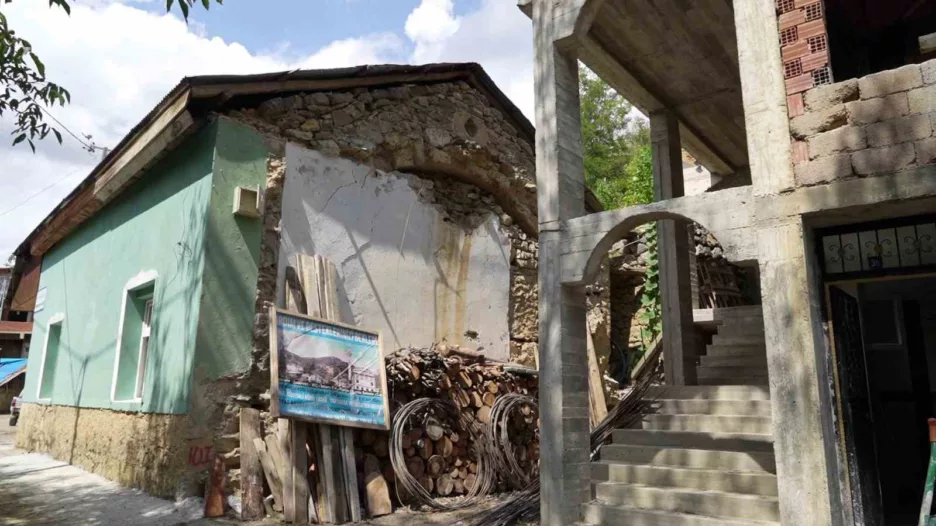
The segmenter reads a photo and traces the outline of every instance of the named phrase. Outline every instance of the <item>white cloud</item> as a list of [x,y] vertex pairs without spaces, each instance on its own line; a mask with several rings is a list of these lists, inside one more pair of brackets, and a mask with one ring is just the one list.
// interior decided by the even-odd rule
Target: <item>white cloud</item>
[[[226,42],[219,38],[205,38],[197,25],[188,26],[176,16],[152,14],[123,3],[95,0],[72,6],[71,16],[40,2],[15,2],[4,6],[3,10],[13,28],[31,43],[44,62],[50,79],[67,87],[72,94],[72,105],[51,108],[52,113],[77,134],[91,134],[96,145],[113,146],[184,76],[225,73],[230,74],[278,71],[301,67],[320,68],[406,60],[406,44],[399,36],[391,34],[368,35],[333,42],[310,56],[285,58],[281,55],[252,54],[240,44]],[[100,157],[82,150],[77,141],[66,135],[62,147],[53,140],[39,141],[35,155],[23,144],[11,148],[12,117],[4,116],[0,121],[0,246],[0,263],[74,186],[89,173]],[[50,184],[48,189],[12,211],[8,211]]]
[[452,15],[451,0],[424,0],[407,18],[406,32],[416,45],[414,56],[417,62],[479,62],[496,83],[532,121],[534,105],[533,74],[532,23],[516,6],[516,2],[508,0],[482,0],[481,5],[477,10],[457,18]]
[[[71,89],[72,105],[53,108],[52,113],[78,134],[91,133],[97,146],[114,146],[182,77],[203,74],[231,74],[279,71],[300,68],[326,68],[378,63],[479,62],[498,85],[529,118],[533,117],[532,25],[511,0],[483,0],[478,10],[456,17],[452,0],[424,0],[409,14],[402,34],[380,33],[337,40],[306,56],[290,56],[288,44],[267,53],[252,53],[239,43],[206,37],[199,24],[187,25],[176,16],[150,13],[131,6],[141,0],[84,0],[73,5],[70,17],[42,2],[13,2],[2,7],[13,28],[30,41],[45,63],[50,79]],[[100,155],[86,153],[77,142],[66,135],[64,146],[49,140],[38,143],[35,156],[24,146],[10,147],[11,118],[0,120],[0,263],[49,212],[96,164]],[[3,213],[50,185],[48,189],[11,212]]]
[[459,30],[460,20],[454,16],[454,5],[453,0],[424,0],[408,15],[404,29],[406,34],[415,44],[413,59],[415,63],[431,62],[435,61],[434,55],[438,53],[438,45],[454,35]]

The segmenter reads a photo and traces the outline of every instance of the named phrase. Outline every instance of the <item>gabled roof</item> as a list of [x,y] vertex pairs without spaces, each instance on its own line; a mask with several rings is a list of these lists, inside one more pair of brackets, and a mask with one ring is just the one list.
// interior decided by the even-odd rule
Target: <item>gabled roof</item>
[[518,132],[533,145],[535,134],[532,124],[496,85],[477,63],[457,63],[453,64],[403,65],[381,65],[319,70],[299,70],[253,75],[221,75],[186,77],[169,94],[141,120],[92,171],[26,238],[17,250],[17,254],[38,256],[43,254],[118,195],[164,155],[197,129],[211,112],[247,102],[296,92],[344,90],[354,88],[464,81],[484,95],[514,123]]

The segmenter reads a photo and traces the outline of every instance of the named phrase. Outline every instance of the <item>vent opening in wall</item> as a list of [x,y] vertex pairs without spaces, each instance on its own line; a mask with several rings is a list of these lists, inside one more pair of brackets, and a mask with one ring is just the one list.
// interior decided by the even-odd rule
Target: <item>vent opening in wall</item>
[[842,81],[925,61],[936,57],[925,45],[927,35],[936,34],[936,0],[824,0],[824,17],[828,32],[832,71],[836,81]]
[[233,210],[234,215],[245,217],[256,218],[260,217],[260,192],[258,188],[237,187],[235,190]]

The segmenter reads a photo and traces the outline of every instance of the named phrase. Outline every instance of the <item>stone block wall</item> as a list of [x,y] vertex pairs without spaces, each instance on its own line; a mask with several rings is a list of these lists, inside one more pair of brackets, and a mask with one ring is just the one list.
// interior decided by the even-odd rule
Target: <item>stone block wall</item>
[[910,65],[839,83],[815,88],[804,93],[802,107],[789,106],[796,186],[810,186],[847,178],[875,176],[936,164],[936,59],[919,65]]

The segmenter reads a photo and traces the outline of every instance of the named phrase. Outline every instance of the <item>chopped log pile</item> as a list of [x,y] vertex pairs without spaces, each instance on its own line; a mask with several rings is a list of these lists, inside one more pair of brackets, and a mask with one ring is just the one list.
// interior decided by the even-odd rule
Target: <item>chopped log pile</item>
[[[387,358],[388,385],[392,415],[413,399],[428,398],[451,402],[458,411],[457,419],[438,411],[429,410],[408,419],[401,436],[401,445],[406,468],[431,497],[451,497],[467,495],[478,482],[480,446],[475,442],[486,439],[482,430],[475,439],[462,422],[474,423],[479,430],[491,422],[493,405],[498,398],[511,392],[536,397],[538,381],[534,371],[500,363],[486,361],[481,353],[466,348],[440,344],[432,349],[401,349]],[[402,504],[413,503],[413,498],[404,490],[398,491],[395,474],[390,459],[390,434],[368,430],[357,430],[355,434],[355,454],[360,481],[375,480],[380,473],[393,499]],[[538,414],[535,408],[524,406],[509,421],[507,432],[513,444],[519,469],[532,474],[537,468],[539,455]],[[492,480],[494,492],[520,489],[519,483],[506,477],[497,477]],[[370,492],[365,486],[365,503],[370,500]]]

